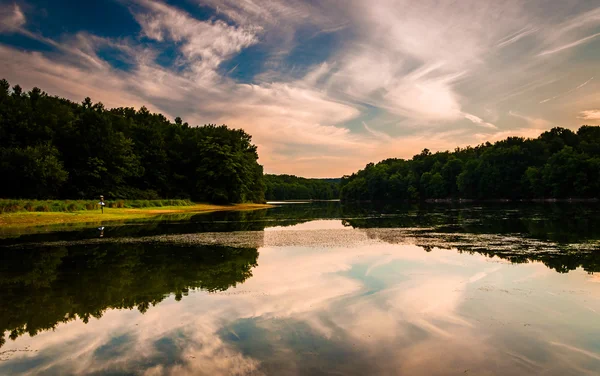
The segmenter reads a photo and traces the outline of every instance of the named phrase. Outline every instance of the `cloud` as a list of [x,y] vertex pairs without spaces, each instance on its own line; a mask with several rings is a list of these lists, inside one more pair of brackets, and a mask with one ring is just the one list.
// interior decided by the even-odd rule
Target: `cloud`
[[14,32],[20,29],[26,23],[26,19],[24,14],[17,3],[11,5],[7,4],[0,4],[0,33],[5,33]]
[[[518,40],[539,31],[539,27],[534,25],[516,28],[526,21],[522,4],[510,1],[501,3],[466,1],[457,6],[427,0],[416,3],[407,1],[381,1],[374,3],[354,2],[348,7],[356,33],[355,40],[334,57],[336,64],[330,67],[326,88],[333,94],[382,109],[389,113],[425,128],[436,127],[440,124],[450,124],[454,127],[461,127],[460,120],[465,118],[463,109],[472,93],[460,93],[459,84],[474,77],[484,66],[488,55],[499,43],[507,49]],[[501,80],[499,72],[487,73],[486,79]],[[490,127],[491,123],[474,121],[479,125]],[[500,13],[507,15],[499,21],[495,15]]]
[[593,77],[592,77],[586,81],[575,88],[575,90],[579,89],[585,86],[595,78]]
[[387,134],[386,133],[374,130],[371,128],[363,121],[362,123],[365,129],[373,136],[382,140],[389,141],[393,140],[393,138]]
[[450,82],[455,77],[451,76],[447,76],[434,79],[414,78],[409,77],[398,80],[392,87],[388,88],[387,92],[382,98],[387,102],[381,105],[391,111],[418,120],[430,121],[447,120],[456,120],[460,115],[460,106],[457,95],[451,87]]
[[592,33],[600,20],[600,7],[597,7],[577,15],[569,15],[566,20],[560,23],[552,25],[548,30],[546,34],[546,40],[547,48],[539,53],[538,56],[544,56],[554,54],[586,43],[600,36],[600,33]]
[[[444,375],[450,371],[463,374],[464,369],[483,369],[492,362],[499,373],[538,373],[549,367],[561,374],[578,367],[578,373],[589,373],[595,364],[581,361],[574,353],[597,361],[598,355],[587,351],[584,344],[592,335],[581,337],[585,329],[548,331],[545,326],[527,328],[534,331],[517,342],[506,340],[523,331],[524,319],[545,311],[548,327],[564,321],[564,314],[547,306],[544,292],[564,289],[564,281],[558,281],[544,264],[536,262],[513,266],[507,261],[483,255],[436,249],[430,252],[412,244],[414,239],[394,235],[387,229],[355,229],[341,226],[341,220],[327,220],[251,233],[264,238],[258,266],[244,283],[220,293],[192,292],[178,303],[171,296],[142,314],[135,310],[107,310],[101,319],[91,319],[87,325],[78,320],[58,324],[56,328],[33,337],[23,336],[6,344],[4,349],[10,358],[1,367],[28,366],[25,374],[53,373],[58,374],[144,372],[149,375],[297,374],[302,365],[317,369],[319,357],[313,354],[338,354],[344,360],[338,364],[341,373],[354,373],[415,374],[422,373]],[[592,319],[595,314],[580,304],[568,306],[570,310],[581,317]],[[591,294],[594,288],[578,284],[582,293]],[[386,235],[402,244],[389,244],[382,240]],[[557,303],[568,302],[570,297],[558,298]],[[489,304],[479,304],[482,298]],[[33,353],[16,349],[31,349]]]
[[474,123],[483,127],[493,129],[497,129],[498,127],[493,124],[486,122],[482,119],[476,116],[471,114],[466,113],[465,112],[464,117]]
[[300,1],[270,0],[248,0],[244,1],[228,0],[195,0],[201,5],[213,7],[220,14],[224,15],[231,20],[241,25],[252,26],[260,25],[266,29],[280,28],[284,28],[296,25],[314,24],[327,31],[344,24],[342,16],[344,12],[337,12],[338,8],[328,8],[326,4],[323,4]]
[[[341,221],[336,220],[282,230],[277,228],[264,232],[266,245],[260,249],[261,266],[253,270],[253,276],[242,285],[222,293],[210,294],[203,292],[192,293],[179,302],[169,298],[142,314],[134,310],[108,310],[100,320],[93,319],[87,324],[77,321],[58,325],[55,331],[44,332],[35,337],[21,337],[18,342],[9,342],[7,346],[31,347],[52,361],[42,361],[30,369],[30,374],[49,372],[63,373],[108,372],[128,373],[133,368],[143,369],[153,364],[153,360],[170,356],[175,362],[147,370],[147,374],[191,374],[209,375],[263,373],[263,363],[268,363],[278,354],[270,354],[269,359],[245,354],[225,338],[237,336],[234,324],[245,321],[254,323],[267,333],[277,333],[277,322],[283,322],[287,327],[297,322],[305,323],[305,333],[330,339],[329,346],[340,346],[333,333],[342,334],[365,348],[356,351],[372,350],[379,341],[390,343],[400,340],[410,327],[418,327],[425,336],[419,340],[429,342],[446,337],[440,327],[473,330],[472,326],[457,314],[470,272],[467,267],[485,262],[485,256],[475,256],[460,265],[460,276],[456,272],[433,276],[428,273],[419,273],[418,281],[389,280],[374,294],[364,294],[370,289],[362,280],[347,273],[354,267],[368,269],[375,278],[377,269],[400,262],[410,262],[416,270],[425,271],[429,265],[455,265],[460,255],[453,253],[437,253],[434,262],[429,254],[414,245],[390,245],[369,237],[368,231],[356,230],[341,226]],[[127,351],[113,351],[101,358],[99,349],[110,349],[115,337],[125,340]],[[155,345],[162,339],[174,341],[175,352],[159,352]],[[301,238],[317,239],[313,245],[301,250],[291,245]],[[344,315],[338,315],[339,307],[349,308]],[[328,227],[335,230],[326,233],[319,230]],[[17,360],[26,354],[18,354],[10,360]],[[323,248],[323,242],[336,245]]]
[[596,109],[597,110],[587,110],[580,112],[579,116],[578,117],[579,119],[590,120],[600,120],[600,110]]
[[[557,122],[571,124],[568,116],[593,106],[591,84],[597,63],[591,55],[578,55],[580,49],[572,48],[592,41],[600,10],[578,1],[579,7],[555,3],[508,0],[500,2],[469,0],[448,4],[432,0],[331,1],[251,0],[193,0],[185,10],[158,0],[124,0],[141,32],[112,39],[84,31],[49,38],[43,28],[28,30],[19,5],[2,6],[3,31],[16,32],[50,47],[40,52],[0,44],[0,68],[6,78],[25,87],[39,86],[48,92],[79,100],[87,96],[108,106],[146,106],[171,118],[179,115],[191,124],[222,123],[248,131],[259,148],[260,159],[268,172],[330,177],[349,173],[369,162],[391,157],[410,157],[423,149],[450,150],[457,146],[475,144],[516,129],[512,124],[518,116],[533,133]],[[539,110],[537,106],[557,98],[571,92],[569,102]],[[102,57],[107,48],[128,64],[124,69]],[[209,16],[199,20],[192,9],[197,4]],[[245,66],[259,66],[258,72],[244,73]],[[573,88],[575,70],[582,83]],[[540,64],[540,54],[551,55]],[[474,134],[473,124],[483,130]],[[159,58],[170,56],[170,64]],[[522,115],[536,113],[536,118]]]
[[559,97],[561,95],[557,95],[549,98],[547,98],[539,102],[541,104],[542,104],[555,99]]
[[188,69],[196,74],[198,78],[214,78],[214,72],[222,62],[247,47],[257,42],[256,30],[227,25],[224,21],[198,21],[185,12],[171,6],[153,0],[138,0],[141,10],[134,8],[134,16],[141,26],[143,34],[148,38],[161,42],[169,41],[179,44],[179,48],[183,56],[188,62]]
[[600,33],[596,33],[596,34],[591,35],[567,44],[559,46],[550,50],[545,50],[538,54],[538,56],[543,56],[556,53],[570,48],[578,46],[591,40],[595,38],[600,35]]
[[[306,40],[308,34],[314,36],[325,33],[335,33],[345,28],[348,24],[344,7],[335,2],[292,1],[288,0],[247,0],[243,1],[231,0],[193,0],[201,6],[214,8],[217,17],[221,17],[228,22],[232,22],[242,27],[257,30],[260,35],[262,47],[266,54],[264,64],[266,70],[255,77],[256,81],[262,80],[271,81],[275,76],[277,79],[286,78],[284,70],[289,67],[284,61],[285,57],[301,43],[298,39],[299,34]],[[292,69],[296,65],[292,63]]]
[[554,26],[553,33],[557,35],[563,35],[582,30],[587,30],[592,29],[597,26],[598,22],[600,22],[600,7],[595,7],[583,12],[579,14],[573,15],[567,15],[566,20]]
[[545,99],[539,102],[541,104],[545,103],[565,95],[575,91],[585,86],[589,83],[595,78],[593,77],[591,77],[591,78],[574,88],[562,94],[556,95],[552,97],[548,98]]
[[516,33],[508,36],[499,41],[498,45],[496,45],[500,48],[504,47],[516,42],[530,34],[537,32],[540,28],[535,28],[528,26],[527,26]]
[[537,132],[539,136],[539,130],[546,130],[556,125],[551,122],[544,119],[531,117],[531,116],[524,115],[517,112],[511,110],[509,113],[510,116],[521,119],[526,121],[529,126],[531,127],[533,132]]

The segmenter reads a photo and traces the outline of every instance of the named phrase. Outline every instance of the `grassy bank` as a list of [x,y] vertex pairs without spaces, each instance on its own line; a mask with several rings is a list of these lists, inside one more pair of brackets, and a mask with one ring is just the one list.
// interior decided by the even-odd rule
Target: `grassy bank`
[[[8,213],[29,212],[73,212],[91,210],[95,211],[99,210],[98,200],[26,200],[0,199],[0,214]],[[144,208],[192,206],[194,203],[188,200],[166,199],[168,200],[120,200],[106,201],[106,208]]]
[[[157,205],[155,200],[148,203],[154,202],[156,206],[140,207],[131,206],[126,208],[126,205],[141,205],[140,201],[123,201],[123,207],[110,207],[108,202],[102,214],[96,202],[95,209],[71,210],[61,211],[61,207],[72,208],[71,203],[84,202],[72,201],[67,205],[67,201],[48,201],[54,204],[47,204],[49,208],[56,208],[56,210],[33,211],[22,210],[6,211],[0,212],[0,225],[2,229],[61,224],[74,224],[78,223],[95,224],[101,224],[112,221],[136,220],[151,219],[157,215],[191,213],[231,210],[252,210],[272,207],[270,205],[260,204],[241,204],[227,205],[195,204],[190,202],[186,205]],[[19,200],[0,200],[1,201],[12,201],[19,202]],[[163,202],[172,200],[163,200]]]

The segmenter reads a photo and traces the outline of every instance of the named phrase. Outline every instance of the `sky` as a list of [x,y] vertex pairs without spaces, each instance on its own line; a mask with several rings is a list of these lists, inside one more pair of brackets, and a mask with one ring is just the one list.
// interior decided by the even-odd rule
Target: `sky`
[[116,0],[94,1],[57,0],[0,1],[0,76],[28,90],[36,86],[51,94],[81,102],[86,96],[109,107],[144,106],[171,119],[179,116],[191,125],[224,124],[251,133],[266,172],[311,177],[339,177],[386,158],[409,158],[426,148],[438,152],[513,136],[534,137],[556,125],[574,130],[583,124],[600,126],[600,3],[596,0],[279,0]]

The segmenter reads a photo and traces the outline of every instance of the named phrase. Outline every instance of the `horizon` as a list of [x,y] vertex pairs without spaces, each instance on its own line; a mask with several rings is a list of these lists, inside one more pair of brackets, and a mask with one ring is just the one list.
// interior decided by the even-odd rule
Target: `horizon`
[[213,123],[243,129],[252,136],[266,173],[295,175],[310,178],[335,178],[350,174],[370,163],[392,158],[409,159],[426,148],[434,152],[498,141],[510,136],[534,138],[556,126],[574,130],[583,125],[600,125],[598,69],[600,58],[600,6],[594,1],[554,2],[539,8],[543,1],[519,2],[465,1],[452,5],[440,5],[428,0],[413,5],[408,1],[328,1],[324,2],[275,0],[238,4],[233,0],[190,0],[180,1],[120,0],[73,5],[66,1],[0,1],[0,76],[28,91],[35,85],[50,94],[81,102],[86,96],[109,107],[147,107],[150,111],[165,114],[171,121],[178,116],[193,125]]

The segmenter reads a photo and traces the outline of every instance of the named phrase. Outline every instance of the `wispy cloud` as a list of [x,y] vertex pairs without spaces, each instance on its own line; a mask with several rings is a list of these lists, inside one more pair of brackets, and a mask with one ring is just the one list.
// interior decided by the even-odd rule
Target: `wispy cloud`
[[563,45],[557,47],[549,50],[542,51],[542,52],[537,55],[539,56],[543,56],[552,54],[571,48],[578,46],[591,40],[599,36],[600,36],[600,32],[592,35],[580,39],[570,43]]
[[497,129],[498,127],[493,124],[486,122],[482,119],[472,114],[464,113],[464,117],[474,123],[483,127],[493,129]]
[[386,133],[374,130],[371,128],[363,121],[362,123],[367,132],[376,138],[387,141],[390,141],[394,139]]
[[25,24],[26,20],[25,16],[18,4],[14,3],[15,4],[0,4],[0,33],[13,32],[19,29]]
[[555,126],[557,126],[551,122],[541,118],[537,118],[519,113],[511,110],[509,113],[510,116],[520,119],[525,120],[530,127],[533,128],[533,131],[539,133],[539,130],[545,130]]
[[552,96],[554,97],[547,98],[539,102],[541,104],[545,103],[558,98],[567,94],[574,92],[574,91],[584,87],[594,79],[594,77],[591,77],[591,78],[574,88],[564,93],[558,95]]
[[595,78],[593,77],[592,77],[586,81],[575,88],[575,90],[579,89],[585,86]]
[[496,45],[500,48],[504,47],[516,42],[530,34],[534,33],[539,30],[539,28],[535,28],[528,26],[515,33],[508,36],[499,41],[500,42]]
[[580,112],[579,116],[578,117],[579,119],[600,121],[600,109],[595,109],[593,110],[587,110]]
[[[593,54],[581,54],[597,37],[600,8],[579,0],[573,6],[536,0],[529,2],[510,0],[499,2],[472,0],[448,3],[431,0],[330,1],[290,0],[191,0],[185,10],[161,0],[128,0],[124,2],[141,29],[115,39],[85,31],[49,36],[42,27],[28,28],[30,6],[11,4],[0,6],[0,32],[19,34],[48,46],[43,52],[0,44],[0,69],[4,77],[27,88],[37,85],[52,93],[78,100],[88,96],[109,106],[145,106],[171,117],[180,116],[192,124],[223,123],[247,130],[259,146],[260,159],[268,172],[293,173],[310,176],[337,176],[354,171],[366,163],[389,157],[409,157],[426,147],[435,151],[477,143],[516,132],[525,136],[560,123],[574,128],[573,114],[581,113],[578,119],[592,121],[593,107],[597,61]],[[120,68],[104,57],[103,51],[116,52],[129,67]],[[567,94],[570,100],[557,106],[539,106]],[[198,5],[210,15],[201,19],[194,16],[193,6]],[[261,66],[258,72],[247,73],[247,65]],[[166,55],[173,62],[158,61]],[[252,75],[235,81],[242,74]]]
[[185,12],[157,1],[149,0],[139,0],[138,4],[143,8],[134,11],[134,15],[142,27],[142,31],[146,37],[162,42],[168,40],[180,44],[180,51],[189,63],[189,69],[201,77],[212,76],[214,72],[223,61],[244,48],[257,43],[256,29],[249,29],[241,27],[231,26],[222,21],[198,21]]

